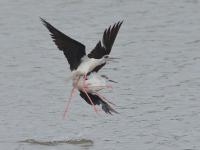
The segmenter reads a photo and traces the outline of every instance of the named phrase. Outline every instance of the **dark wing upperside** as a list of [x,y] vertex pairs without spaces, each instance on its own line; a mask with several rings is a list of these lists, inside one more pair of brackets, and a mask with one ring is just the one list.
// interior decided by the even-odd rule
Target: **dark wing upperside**
[[[98,95],[93,95],[95,94],[88,93],[88,94],[92,101],[94,105],[102,105],[102,110],[106,113],[112,114],[112,112],[119,114],[118,113],[118,112],[113,109],[108,103],[101,99]],[[80,96],[89,104],[92,105],[89,99],[88,100],[88,96],[84,93],[85,92],[79,91],[80,92]]]
[[[88,93],[87,93],[90,97],[94,105],[100,105],[100,101],[98,96]],[[80,94],[80,95],[88,104],[92,105],[90,101],[85,93],[79,90]]]
[[[98,59],[102,58],[105,55],[109,55],[111,51],[113,45],[119,30],[123,22],[124,21],[118,21],[120,22],[116,23],[111,27],[111,26],[105,30],[103,36],[102,43],[101,42],[100,40],[95,47],[88,55],[89,58],[93,58]],[[102,64],[102,65],[96,67],[93,71],[97,72],[106,64]],[[103,46],[102,44],[103,43]]]
[[54,27],[49,23],[43,19],[41,18],[40,18],[43,23],[47,28],[51,34],[50,34],[52,38],[59,50],[63,51],[64,54],[67,59],[70,66],[71,71],[77,69],[77,68],[81,62],[81,58],[85,55],[86,55],[85,50],[85,46],[81,43],[67,36]]
[[[100,42],[102,41],[99,41],[95,47],[88,55],[88,57],[98,59],[102,58],[105,55],[109,55],[111,51],[113,45],[119,30],[123,22],[124,21],[118,21],[120,22],[116,23],[111,27],[111,26],[107,29],[104,31],[102,42],[102,43]],[[103,45],[101,44],[104,43],[103,44]]]

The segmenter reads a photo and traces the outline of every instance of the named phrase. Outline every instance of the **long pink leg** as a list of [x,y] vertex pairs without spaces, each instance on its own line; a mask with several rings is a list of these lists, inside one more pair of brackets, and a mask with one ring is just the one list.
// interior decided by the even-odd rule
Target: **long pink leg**
[[63,120],[65,118],[69,108],[70,102],[71,104],[72,97],[74,93],[75,89],[75,87],[73,87],[70,94],[69,100],[67,101],[65,109],[63,115]]
[[94,104],[86,91],[85,88],[83,88],[84,92],[87,96],[91,103],[93,107],[95,112],[97,112],[97,110]]
[[109,103],[115,106],[116,106],[116,105],[103,96],[96,92],[94,93],[101,98],[103,100],[104,100]]
[[85,88],[86,86],[85,82],[86,80],[86,75],[84,75],[84,83],[83,88],[84,92],[87,96],[91,103],[95,112],[97,112],[97,110],[94,104],[88,94]]

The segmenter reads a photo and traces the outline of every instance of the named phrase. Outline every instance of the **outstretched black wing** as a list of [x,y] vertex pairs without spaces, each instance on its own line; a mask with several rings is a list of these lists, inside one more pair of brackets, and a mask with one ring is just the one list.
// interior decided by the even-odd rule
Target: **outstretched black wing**
[[40,18],[43,23],[47,28],[50,32],[52,34],[50,34],[59,50],[63,51],[64,54],[67,59],[70,66],[71,71],[77,69],[77,68],[81,62],[81,58],[85,55],[86,55],[85,50],[85,46],[79,42],[67,36],[54,27],[49,23],[43,19],[41,18]]
[[[105,30],[103,36],[102,43],[101,42],[100,40],[95,47],[88,55],[89,58],[93,58],[98,59],[102,58],[105,55],[109,55],[111,51],[113,45],[119,30],[123,22],[124,21],[118,21],[120,22],[116,23],[112,26],[111,26]],[[98,72],[98,70],[99,70],[106,64],[102,64],[102,65],[96,67],[93,71]],[[103,43],[103,46],[102,44]]]

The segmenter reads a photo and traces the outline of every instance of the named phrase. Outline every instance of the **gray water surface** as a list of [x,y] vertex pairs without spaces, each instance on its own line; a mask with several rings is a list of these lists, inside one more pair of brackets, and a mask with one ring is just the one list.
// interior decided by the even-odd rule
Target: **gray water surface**
[[[200,150],[200,44],[200,0],[107,0],[95,1],[85,0],[46,0],[42,1],[30,0],[0,0],[0,103],[0,148],[6,150],[33,150],[37,149],[48,150],[70,150],[89,149],[100,150],[104,149],[115,150],[125,149],[130,150]],[[113,90],[107,90],[101,93],[118,105],[114,108],[121,114],[110,116],[100,112],[96,114],[91,107],[76,94],[72,101],[67,119],[62,119],[65,103],[68,98],[71,87],[71,83],[65,80],[70,76],[69,67],[65,58],[52,41],[47,30],[40,21],[39,16],[44,18],[66,34],[86,45],[88,53],[101,38],[105,28],[120,20],[124,21],[112,50],[111,56],[121,58],[105,66],[100,73],[108,76],[119,83],[113,83]]]

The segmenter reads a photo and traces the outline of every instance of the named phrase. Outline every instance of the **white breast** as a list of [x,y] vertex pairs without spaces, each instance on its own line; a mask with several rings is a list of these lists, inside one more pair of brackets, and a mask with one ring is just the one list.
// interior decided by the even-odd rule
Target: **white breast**
[[83,74],[86,74],[91,71],[97,66],[102,64],[105,63],[106,60],[104,58],[100,59],[96,59],[92,58],[84,57],[82,61],[82,62],[77,69],[77,71],[78,71]]

